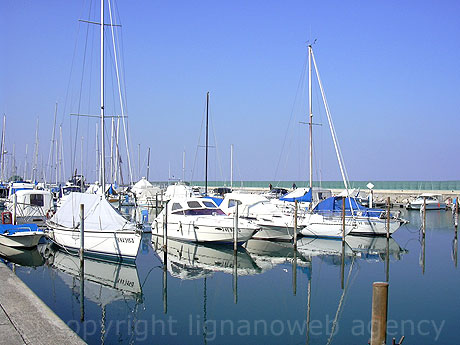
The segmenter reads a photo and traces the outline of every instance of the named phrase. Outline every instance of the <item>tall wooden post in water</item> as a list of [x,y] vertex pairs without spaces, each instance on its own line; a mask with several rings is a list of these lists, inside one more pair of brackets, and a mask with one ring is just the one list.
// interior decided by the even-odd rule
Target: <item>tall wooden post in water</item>
[[387,203],[386,226],[386,236],[388,240],[390,236],[390,197],[387,198]]
[[80,204],[80,248],[79,252],[80,264],[80,315],[81,321],[84,321],[84,204]]
[[206,101],[206,146],[205,151],[206,149],[205,158],[205,195],[207,195],[208,177],[208,127],[209,107],[209,92],[207,92]]
[[388,288],[389,284],[385,282],[373,282],[372,310],[371,339],[370,345],[380,345],[385,344],[386,340],[387,320],[388,298]]

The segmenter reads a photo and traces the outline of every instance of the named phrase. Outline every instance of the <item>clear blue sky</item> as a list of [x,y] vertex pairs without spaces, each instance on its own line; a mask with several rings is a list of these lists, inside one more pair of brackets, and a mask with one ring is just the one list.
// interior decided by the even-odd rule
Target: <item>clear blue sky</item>
[[[204,109],[206,91],[211,93],[212,145],[217,137],[217,148],[211,149],[210,179],[229,180],[230,144],[234,144],[234,178],[246,180],[306,180],[308,176],[306,151],[307,127],[298,123],[307,119],[305,79],[301,82],[307,55],[306,40],[317,39],[314,49],[350,180],[459,180],[460,82],[460,1],[375,1],[276,1],[272,0],[192,1],[116,1],[122,28],[125,81],[134,171],[137,177],[138,143],[141,148],[141,175],[145,175],[146,147],[152,147],[150,180],[167,180],[169,167],[173,176],[182,177],[182,151],[186,151],[186,180],[191,178]],[[5,0],[0,2],[0,111],[7,116],[7,151],[15,142],[17,163],[23,166],[25,145],[29,143],[29,161],[34,143],[36,119],[40,120],[40,159],[47,163],[55,102],[59,104],[58,121],[63,123],[66,151],[70,146],[70,113],[76,111],[83,46],[81,42],[87,25],[78,23],[78,19],[88,19],[89,2],[70,0]],[[314,95],[315,121],[325,124],[315,128],[315,177],[320,169],[322,180],[338,180],[340,176],[324,116],[317,107],[319,96]],[[98,35],[94,28],[87,49],[87,61],[91,59],[92,86],[83,87],[93,94],[94,100],[83,102],[80,112],[98,114]],[[79,136],[84,136],[86,174],[94,180],[95,140],[95,119],[81,121]],[[203,151],[199,148],[193,178],[203,180]],[[70,156],[67,151],[65,165],[70,175]],[[80,145],[78,141],[76,164],[80,166]],[[108,72],[107,83],[112,94],[112,78]],[[72,65],[75,44],[79,50]],[[98,5],[91,17],[97,21]]]

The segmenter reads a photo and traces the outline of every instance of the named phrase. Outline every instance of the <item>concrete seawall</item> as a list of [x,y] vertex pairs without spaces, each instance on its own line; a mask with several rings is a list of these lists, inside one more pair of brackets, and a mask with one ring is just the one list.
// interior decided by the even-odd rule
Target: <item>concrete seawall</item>
[[0,345],[32,344],[80,345],[86,343],[74,332],[39,298],[2,262],[0,263]]

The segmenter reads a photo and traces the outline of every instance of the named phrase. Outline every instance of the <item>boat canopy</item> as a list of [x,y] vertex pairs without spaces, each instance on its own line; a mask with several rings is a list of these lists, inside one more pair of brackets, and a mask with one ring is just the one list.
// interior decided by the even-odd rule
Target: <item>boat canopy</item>
[[[354,197],[345,198],[345,210],[347,215],[348,215],[352,212],[360,212],[362,216],[373,217],[378,217],[382,214],[383,210],[379,209],[373,209],[367,208],[361,205]],[[341,212],[343,203],[343,197],[339,196],[335,196],[326,199],[320,202],[313,210],[315,212]]]
[[299,188],[289,193],[280,198],[279,200],[283,201],[294,202],[297,200],[299,202],[311,202],[312,200],[312,191],[311,189],[303,188]]
[[80,205],[84,204],[84,225],[85,229],[92,231],[96,230],[105,231],[132,230],[136,230],[136,224],[127,220],[115,210],[105,198],[101,195],[72,192],[50,220],[50,222],[69,228],[76,229],[80,224]]

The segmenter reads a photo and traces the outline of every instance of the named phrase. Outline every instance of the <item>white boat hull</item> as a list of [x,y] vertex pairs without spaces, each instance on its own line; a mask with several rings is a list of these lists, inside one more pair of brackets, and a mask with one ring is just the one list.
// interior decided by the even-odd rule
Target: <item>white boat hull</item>
[[[84,235],[84,246],[85,254],[89,254],[96,257],[107,258],[124,261],[127,260],[135,260],[137,255],[141,240],[141,234],[136,231],[101,231],[97,230],[93,231],[85,228]],[[56,226],[49,230],[48,235],[54,242],[63,247],[74,251],[80,249],[80,231]]]
[[[360,235],[381,236],[385,236],[387,233],[387,220],[383,218],[382,219],[374,217],[356,217],[356,227],[353,228],[350,234],[353,235]],[[397,230],[398,230],[401,224],[400,220],[394,219],[390,219],[389,226],[389,235],[393,234]]]
[[253,235],[252,239],[266,240],[289,241],[293,239],[293,233],[294,229],[286,226],[275,226],[263,225],[260,223],[257,224],[261,226],[261,229]]
[[9,235],[0,235],[0,244],[5,246],[23,248],[31,248],[37,246],[38,242],[44,234],[43,232],[31,231],[27,231],[25,232],[19,232]]
[[[342,219],[335,217],[326,217],[322,215],[313,213],[314,214],[307,214],[299,226],[302,226],[300,233],[305,236],[315,237],[336,238],[342,238],[343,234],[343,228]],[[345,236],[347,235],[354,229],[355,225],[352,219],[346,217],[345,222]]]
[[[191,221],[185,220],[177,222],[167,222],[167,237],[169,238],[200,243],[208,242],[221,243],[233,243],[234,239],[234,232],[231,218],[230,221],[224,221],[216,219],[215,223],[211,224],[207,222],[202,221],[198,218]],[[255,227],[239,227],[238,230],[237,242],[241,244],[250,239],[257,230]],[[163,236],[164,227],[164,223],[156,219],[152,225],[152,234],[155,235]]]

